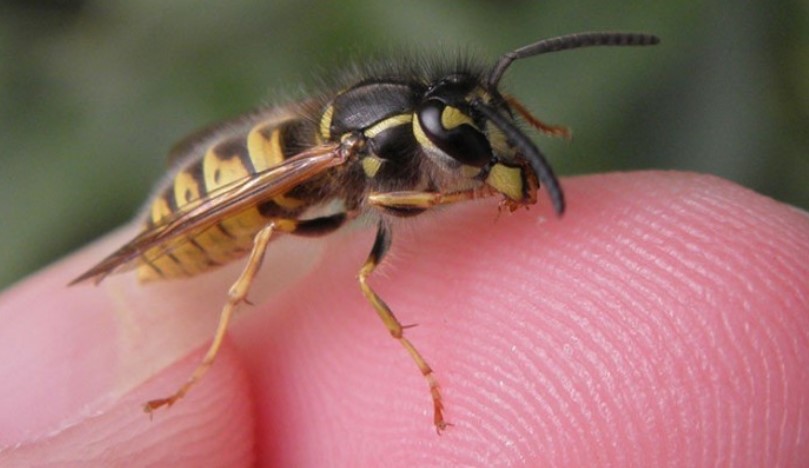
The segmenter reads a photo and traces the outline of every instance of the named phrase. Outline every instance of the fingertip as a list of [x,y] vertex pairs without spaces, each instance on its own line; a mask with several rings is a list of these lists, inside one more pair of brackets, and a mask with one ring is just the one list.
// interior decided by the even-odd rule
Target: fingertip
[[81,259],[79,255],[64,260],[18,283],[0,296],[0,315],[3,325],[0,329],[0,375],[5,376],[0,381],[0,413],[10,417],[0,419],[0,446],[12,446],[32,436],[48,431],[82,406],[103,397],[115,384],[115,376],[109,369],[115,369],[118,356],[115,340],[116,332],[115,315],[98,313],[108,307],[108,300],[90,289],[66,287],[76,265]]
[[49,432],[31,437],[2,452],[0,461],[10,466],[47,465],[120,466],[134,464],[145,466],[174,464],[180,466],[249,466],[255,459],[253,432],[255,424],[248,380],[238,357],[232,347],[226,345],[221,351],[217,364],[196,388],[174,406],[156,411],[149,416],[143,412],[144,401],[174,391],[179,383],[184,382],[200,358],[200,353],[196,353],[168,368],[158,376],[117,399],[92,408],[84,408]]
[[[797,434],[805,407],[805,368],[799,356],[809,354],[807,303],[807,219],[792,209],[721,179],[691,174],[650,172],[582,177],[564,180],[570,206],[563,219],[554,218],[549,206],[497,216],[495,204],[466,204],[395,228],[393,248],[382,269],[369,280],[403,324],[419,323],[405,332],[436,373],[443,392],[447,420],[454,424],[439,438],[434,435],[428,387],[407,354],[390,336],[358,290],[353,276],[371,245],[336,248],[314,275],[266,307],[286,312],[285,323],[248,331],[257,350],[266,342],[271,350],[252,354],[272,357],[274,390],[259,386],[281,410],[271,426],[309,429],[285,432],[285,462],[311,460],[316,450],[351,456],[372,464],[392,455],[416,464],[437,460],[460,464],[516,463],[590,465],[607,463],[649,465],[671,462],[692,465],[732,453],[765,453],[762,462],[793,459],[800,450]],[[775,427],[769,420],[774,417],[786,424]],[[758,375],[742,382],[739,375]],[[788,448],[781,454],[767,448]],[[754,347],[766,343],[767,351]]]
[[[52,266],[24,280],[4,293],[0,299],[0,314],[4,325],[0,329],[0,392],[0,413],[8,417],[0,418],[0,447],[24,446],[29,442],[62,430],[68,420],[71,425],[82,425],[96,413],[105,414],[110,405],[122,404],[121,399],[158,373],[192,351],[212,335],[217,318],[217,308],[210,305],[224,300],[227,284],[219,273],[197,282],[188,281],[149,286],[138,283],[132,274],[113,275],[98,286],[83,283],[68,287],[68,282],[133,235],[135,229],[130,226],[100,240]],[[173,376],[172,386],[176,388],[187,379],[191,371],[186,369],[187,374]],[[146,399],[130,403],[139,414]],[[217,362],[216,369],[228,365]]]

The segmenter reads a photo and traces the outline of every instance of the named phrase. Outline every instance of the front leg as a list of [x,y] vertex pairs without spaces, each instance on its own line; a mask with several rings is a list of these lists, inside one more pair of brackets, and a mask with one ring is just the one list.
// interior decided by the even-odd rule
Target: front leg
[[395,210],[415,211],[420,212],[439,205],[444,205],[469,200],[488,197],[498,193],[489,186],[484,185],[473,189],[447,193],[439,192],[415,191],[384,192],[386,193],[371,193],[368,197],[368,202],[373,206]]

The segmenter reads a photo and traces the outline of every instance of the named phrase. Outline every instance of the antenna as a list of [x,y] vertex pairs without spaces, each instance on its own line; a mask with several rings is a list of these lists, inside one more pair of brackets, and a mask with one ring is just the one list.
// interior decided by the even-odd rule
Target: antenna
[[545,53],[585,47],[600,46],[642,46],[658,44],[660,40],[656,35],[640,33],[604,32],[585,32],[544,39],[504,54],[497,62],[490,72],[487,81],[489,89],[495,89],[506,70],[516,60],[526,58]]

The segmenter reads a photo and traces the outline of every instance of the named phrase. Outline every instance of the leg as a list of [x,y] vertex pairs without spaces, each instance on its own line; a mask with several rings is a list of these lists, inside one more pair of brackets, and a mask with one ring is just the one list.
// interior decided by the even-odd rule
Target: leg
[[534,116],[518,101],[512,96],[506,95],[505,98],[506,102],[513,108],[531,125],[542,132],[551,136],[558,137],[562,137],[568,140],[572,139],[572,134],[569,128],[559,125],[546,124]]
[[[232,316],[239,304],[246,301],[247,294],[261,264],[273,231],[276,227],[276,223],[274,222],[265,227],[254,236],[254,244],[246,265],[240,276],[231,287],[228,293],[228,300],[221,312],[219,322],[211,344],[202,360],[195,369],[189,378],[175,393],[168,397],[149,401],[145,405],[144,410],[149,413],[163,406],[170,406],[185,396],[188,392],[204,375],[212,365],[220,348]],[[282,230],[284,226],[279,226]]]
[[391,234],[387,226],[381,221],[378,227],[375,241],[370,254],[359,272],[358,278],[361,289],[366,298],[374,308],[390,333],[392,337],[398,340],[411,356],[428,383],[434,406],[434,423],[438,431],[445,429],[448,424],[443,417],[443,407],[438,383],[432,370],[425,360],[412,344],[404,336],[404,329],[391,310],[366,282],[368,278],[376,267],[381,261],[391,244]]
[[450,204],[462,201],[488,197],[496,193],[489,187],[484,185],[478,188],[459,192],[446,193],[436,192],[427,192],[409,191],[378,193],[372,193],[368,196],[368,200],[371,205],[386,208],[411,208],[428,209],[438,205]]

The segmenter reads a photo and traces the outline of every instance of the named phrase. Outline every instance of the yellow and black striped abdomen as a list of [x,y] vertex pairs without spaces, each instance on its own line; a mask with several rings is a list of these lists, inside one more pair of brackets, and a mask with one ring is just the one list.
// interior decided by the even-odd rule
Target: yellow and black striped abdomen
[[[279,164],[286,159],[315,144],[317,139],[316,128],[306,120],[292,117],[244,123],[205,138],[197,144],[190,145],[177,170],[164,184],[152,201],[146,214],[146,230],[172,219],[175,214],[205,201],[210,195],[225,192],[235,183],[248,179]],[[282,195],[222,219],[216,224],[202,231],[188,233],[158,248],[146,252],[137,268],[140,280],[148,280],[195,275],[240,257],[250,250],[254,236],[272,218],[292,218],[305,207],[306,201]]]

